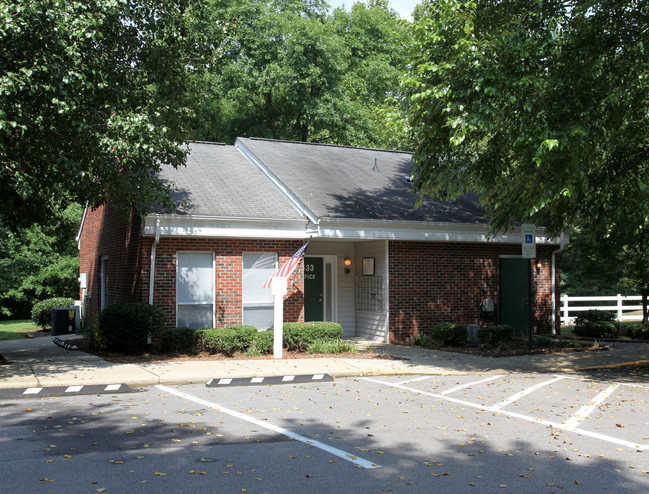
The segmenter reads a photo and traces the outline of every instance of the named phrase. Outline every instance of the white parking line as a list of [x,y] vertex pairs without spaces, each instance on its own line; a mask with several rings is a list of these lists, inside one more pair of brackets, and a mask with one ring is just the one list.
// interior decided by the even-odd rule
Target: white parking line
[[556,429],[569,431],[601,440],[639,450],[649,450],[649,444],[640,445],[640,444],[599,433],[592,431],[585,430],[551,421],[501,409],[494,410],[490,407],[439,394],[427,392],[399,384],[366,377],[360,379],[378,384],[409,391],[418,394],[432,397],[474,408],[493,412],[552,427]]
[[558,376],[554,378],[554,379],[540,383],[525,389],[513,395],[506,400],[499,403],[488,408],[493,411],[497,411],[514,402],[520,398],[529,394],[541,388],[556,382],[564,379],[564,376]]
[[155,387],[163,391],[183,398],[205,406],[256,425],[270,430],[314,447],[321,449],[364,468],[380,468],[380,465],[358,457],[354,455],[316,440],[313,440],[294,432],[261,420],[251,417],[245,415],[236,411],[223,407],[217,404],[171,388],[163,385],[156,385]]
[[505,375],[495,375],[481,380],[475,381],[461,385],[455,387],[442,392],[441,395],[445,395],[470,387],[474,385],[480,384],[498,379]]
[[578,424],[585,419],[589,417],[593,410],[600,404],[614,391],[620,386],[615,384],[610,386],[605,390],[601,392],[592,400],[586,405],[581,408],[569,419],[564,423],[568,427],[577,428]]

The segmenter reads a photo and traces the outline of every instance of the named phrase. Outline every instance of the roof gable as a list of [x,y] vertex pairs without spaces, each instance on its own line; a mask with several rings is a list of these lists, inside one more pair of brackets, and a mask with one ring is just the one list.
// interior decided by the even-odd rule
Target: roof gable
[[416,221],[454,223],[487,224],[483,211],[477,204],[477,198],[473,195],[467,195],[454,202],[435,199],[425,199],[419,208],[415,208],[416,198],[410,183],[404,182],[403,178],[411,173],[410,153],[403,152],[251,138],[238,138],[236,145],[244,148],[275,177],[305,206],[319,218]]

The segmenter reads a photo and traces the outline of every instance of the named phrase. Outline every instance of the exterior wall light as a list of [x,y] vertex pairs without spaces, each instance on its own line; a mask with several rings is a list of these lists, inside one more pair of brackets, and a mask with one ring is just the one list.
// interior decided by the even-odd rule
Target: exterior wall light
[[344,272],[347,276],[351,272],[350,267],[352,263],[351,259],[349,257],[345,257],[344,260],[344,265],[345,267]]

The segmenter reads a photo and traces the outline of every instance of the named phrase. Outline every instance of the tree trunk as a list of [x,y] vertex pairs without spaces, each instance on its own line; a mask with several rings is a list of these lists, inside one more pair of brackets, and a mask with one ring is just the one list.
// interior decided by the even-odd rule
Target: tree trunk
[[642,315],[643,313],[642,321],[642,325],[647,324],[647,317],[648,319],[647,308],[648,304],[647,300],[649,293],[649,285],[646,286],[642,288],[641,287],[642,307]]

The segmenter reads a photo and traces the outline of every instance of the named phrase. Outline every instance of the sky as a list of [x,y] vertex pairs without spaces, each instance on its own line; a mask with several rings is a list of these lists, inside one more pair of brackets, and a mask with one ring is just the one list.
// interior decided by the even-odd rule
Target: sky
[[[402,19],[412,20],[412,12],[416,5],[422,0],[389,0],[389,7],[397,11]],[[344,5],[346,10],[349,10],[354,3],[359,0],[327,0],[327,3],[331,5],[332,9]]]

